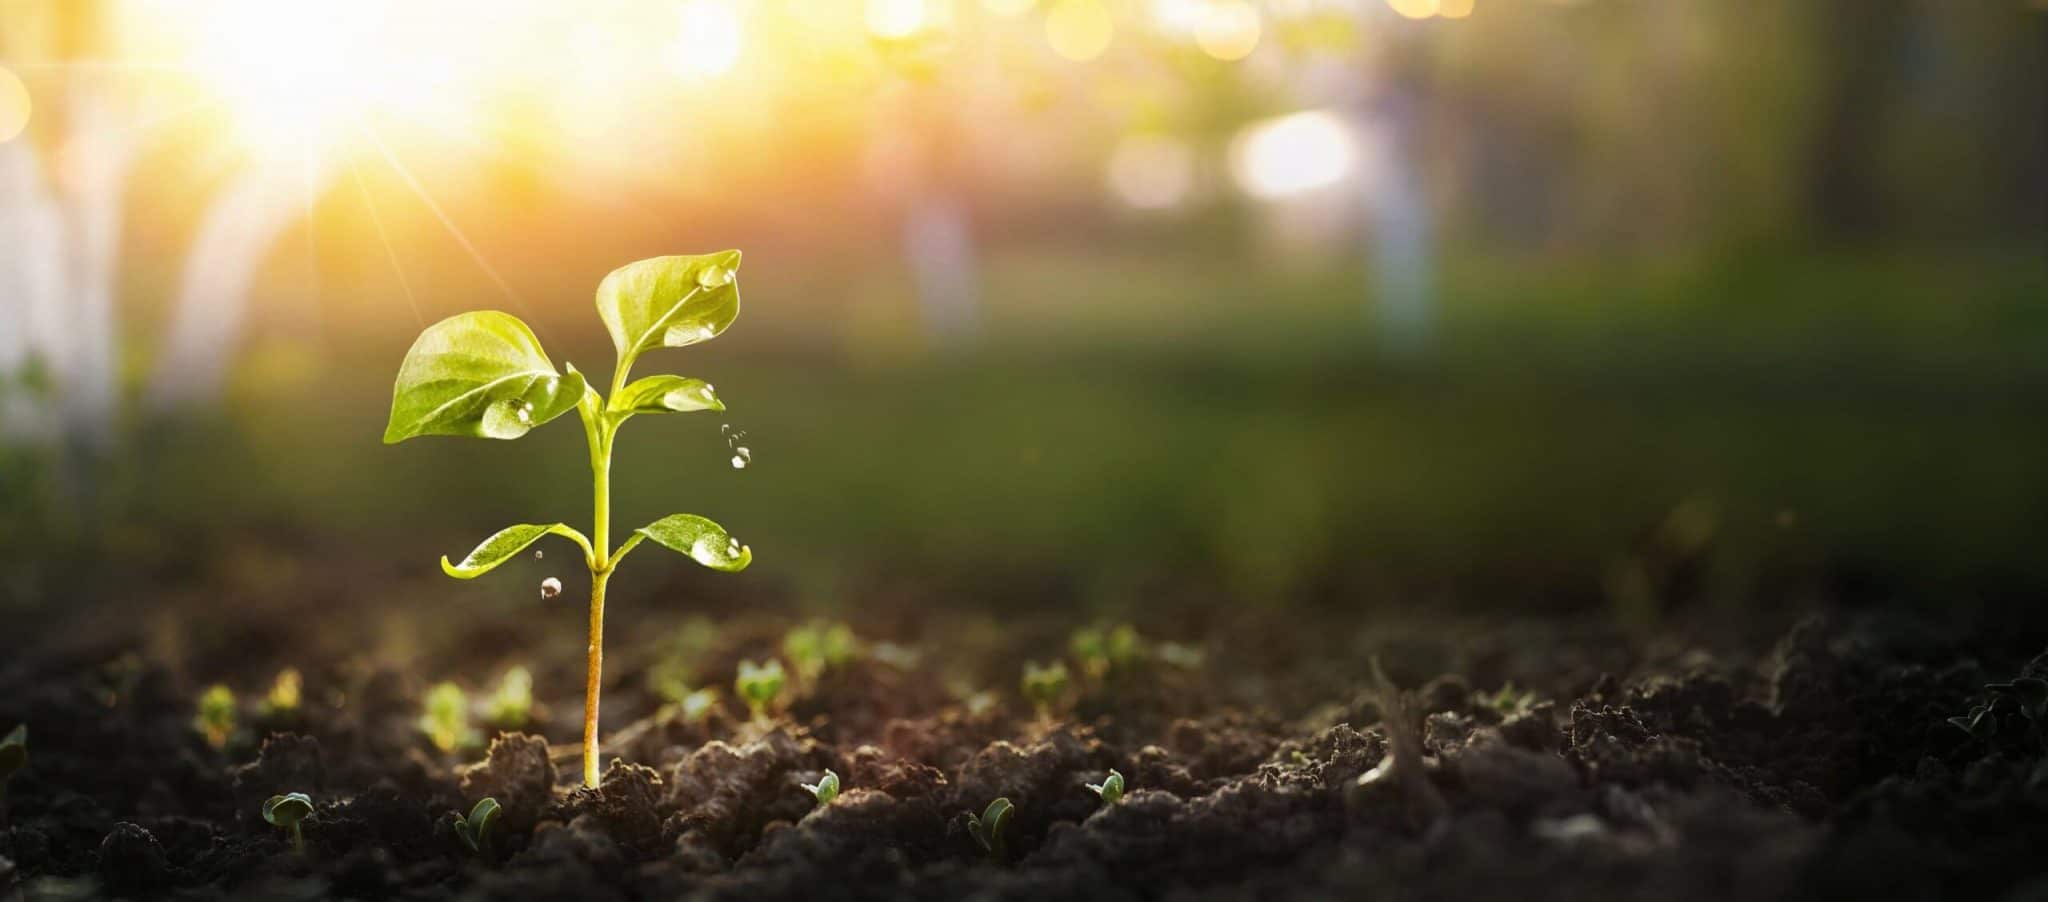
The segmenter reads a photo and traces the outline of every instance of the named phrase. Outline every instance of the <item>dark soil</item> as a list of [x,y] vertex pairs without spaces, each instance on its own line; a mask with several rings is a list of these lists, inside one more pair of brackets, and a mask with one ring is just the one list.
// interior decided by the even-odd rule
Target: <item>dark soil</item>
[[[1022,629],[1005,654],[981,656],[993,706],[956,700],[940,641],[915,666],[860,658],[797,688],[784,716],[759,724],[729,706],[688,724],[638,686],[646,658],[617,660],[603,786],[579,789],[575,753],[524,733],[496,734],[487,749],[440,755],[416,729],[423,678],[334,658],[304,661],[308,702],[290,722],[263,723],[245,698],[245,727],[223,750],[210,747],[191,726],[193,700],[206,683],[225,679],[255,698],[271,672],[256,653],[204,674],[127,639],[51,641],[8,660],[0,674],[0,730],[30,723],[32,763],[12,780],[0,829],[0,897],[527,898],[1158,898],[1668,899],[2044,897],[2048,890],[2048,777],[2041,729],[2023,705],[1994,705],[1975,735],[1948,721],[1999,694],[1985,686],[2048,670],[2048,660],[1969,650],[2013,647],[2013,640],[1931,639],[1923,629],[1877,621],[1806,621],[1748,651],[1558,626],[1464,624],[1376,633],[1345,647],[1281,620],[1234,625],[1198,669],[1142,659],[1078,684],[1064,715],[1042,724],[1016,699],[1014,669],[1043,635]],[[572,661],[548,662],[538,688],[555,713],[534,727],[572,748],[579,705]],[[258,813],[264,797],[298,790],[314,797],[302,855]],[[1015,802],[1002,858],[986,856],[966,830],[966,816],[1001,795]],[[725,673],[784,623],[728,624],[701,670]],[[475,855],[456,841],[455,817],[486,794],[504,806],[493,840]],[[1086,786],[1114,767],[1128,778],[1129,796],[1105,807]],[[846,791],[821,808],[801,786],[832,768]],[[1376,656],[1404,691],[1382,692],[1369,661]],[[1509,679],[1530,695],[1496,695]]]

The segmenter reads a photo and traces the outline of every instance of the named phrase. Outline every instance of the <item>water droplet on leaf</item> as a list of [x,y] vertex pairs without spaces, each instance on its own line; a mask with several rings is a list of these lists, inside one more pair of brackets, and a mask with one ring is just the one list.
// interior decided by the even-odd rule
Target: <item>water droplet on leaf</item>
[[733,271],[720,266],[707,266],[700,270],[697,276],[698,283],[701,287],[709,289],[721,287],[731,283],[734,277]]
[[548,577],[541,582],[540,589],[542,600],[550,600],[560,595],[562,588],[561,580],[554,577]]
[[487,406],[481,419],[480,427],[484,436],[496,439],[517,439],[532,429],[532,406],[518,399],[506,399],[493,402]]

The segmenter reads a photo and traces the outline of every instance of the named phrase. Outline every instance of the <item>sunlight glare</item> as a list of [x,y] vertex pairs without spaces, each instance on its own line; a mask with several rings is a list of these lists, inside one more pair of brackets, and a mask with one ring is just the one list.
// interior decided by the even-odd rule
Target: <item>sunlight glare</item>
[[738,61],[743,45],[743,31],[739,11],[732,0],[687,0],[681,7],[681,27],[672,57],[675,67],[685,75],[713,79],[730,71]]
[[1279,198],[1329,186],[1351,173],[1358,153],[1352,136],[1343,119],[1324,111],[1303,111],[1249,125],[1232,142],[1230,155],[1234,177],[1246,191],[1261,198]]
[[866,0],[866,21],[868,29],[875,37],[890,40],[908,38],[929,25],[925,0]]
[[4,66],[0,66],[0,143],[6,143],[21,134],[26,128],[31,116],[31,98],[26,86],[18,76]]
[[1389,7],[1395,12],[1403,17],[1411,19],[1426,19],[1438,14],[1440,7],[1440,0],[1387,0]]
[[1258,9],[1246,0],[1214,0],[1204,9],[1195,30],[1196,41],[1203,51],[1214,58],[1223,61],[1238,61],[1249,55],[1258,45],[1262,31],[1261,15]]
[[1048,11],[1045,22],[1048,43],[1057,54],[1071,61],[1085,62],[1102,55],[1112,41],[1114,30],[1113,20],[1101,0],[1058,0]]

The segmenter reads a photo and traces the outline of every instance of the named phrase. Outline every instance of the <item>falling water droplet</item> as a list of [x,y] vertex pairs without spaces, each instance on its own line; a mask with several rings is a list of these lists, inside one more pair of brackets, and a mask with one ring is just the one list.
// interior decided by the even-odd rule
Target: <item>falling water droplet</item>
[[554,577],[548,577],[541,582],[540,589],[542,600],[551,600],[560,595],[562,587],[560,580]]
[[544,550],[540,549],[536,549],[534,553],[534,559],[537,561],[544,559]]
[[744,469],[751,463],[751,450],[744,446],[741,446],[734,449],[734,454],[731,460],[731,464],[734,469]]
[[517,399],[507,399],[493,402],[486,407],[482,417],[480,426],[482,434],[486,437],[497,439],[516,439],[530,431],[532,417],[531,406]]

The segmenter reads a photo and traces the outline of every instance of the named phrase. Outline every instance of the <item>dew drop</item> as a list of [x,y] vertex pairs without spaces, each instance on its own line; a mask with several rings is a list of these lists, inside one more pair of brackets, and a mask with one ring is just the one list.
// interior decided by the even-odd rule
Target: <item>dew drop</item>
[[540,583],[540,593],[543,600],[550,600],[559,596],[562,589],[561,581],[554,577],[548,577]]
[[507,399],[493,402],[486,407],[482,417],[480,426],[482,434],[486,437],[497,439],[516,439],[530,431],[532,417],[531,406],[517,399]]
[[733,271],[721,266],[712,265],[702,268],[697,275],[697,282],[702,288],[711,289],[721,287],[729,284],[733,281],[734,275]]

